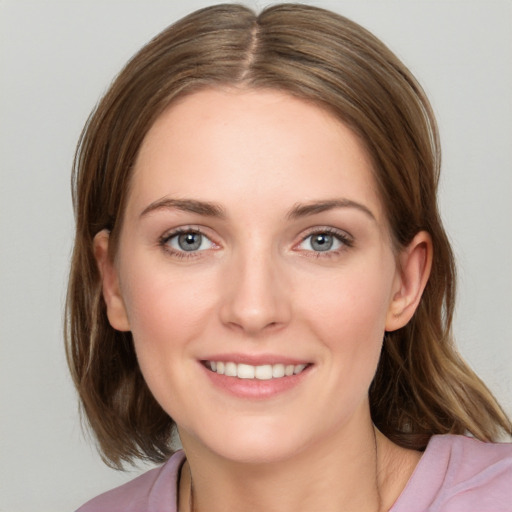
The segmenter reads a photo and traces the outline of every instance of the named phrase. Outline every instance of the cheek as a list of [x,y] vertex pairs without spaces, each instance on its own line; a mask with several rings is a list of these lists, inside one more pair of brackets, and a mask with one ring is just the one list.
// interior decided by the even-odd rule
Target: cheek
[[346,332],[361,333],[374,331],[380,335],[384,333],[385,322],[390,302],[392,283],[389,272],[369,268],[341,273],[337,276],[332,276],[324,283],[319,283],[304,292],[305,309],[311,318],[316,318],[318,325],[322,325],[332,332]]
[[372,379],[380,356],[388,308],[392,291],[392,280],[389,276],[394,274],[377,265],[373,267],[369,265],[364,268],[354,268],[333,277],[322,286],[316,286],[303,296],[302,316],[308,319],[310,329],[315,330],[315,337],[322,341],[334,364],[343,370],[340,373],[350,379],[367,381]]
[[173,332],[178,338],[195,327],[199,327],[196,319],[207,306],[209,298],[205,293],[205,289],[196,285],[191,280],[170,279],[166,276],[158,277],[148,275],[146,280],[142,274],[138,276],[142,279],[132,280],[126,294],[126,301],[128,316],[133,333],[144,334],[144,338],[155,334],[155,341],[164,332],[168,338]]
[[212,294],[207,292],[213,288],[206,281],[185,279],[178,275],[170,276],[168,272],[159,272],[154,268],[150,270],[133,272],[123,291],[137,358],[143,375],[152,393],[163,408],[174,420],[183,422],[181,414],[189,405],[187,400],[190,390],[190,381],[188,377],[195,362],[192,352],[195,346],[194,340],[204,338],[209,329]]

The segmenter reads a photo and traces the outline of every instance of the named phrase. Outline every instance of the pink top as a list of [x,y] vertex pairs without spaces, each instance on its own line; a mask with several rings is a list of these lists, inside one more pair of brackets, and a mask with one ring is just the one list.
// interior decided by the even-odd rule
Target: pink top
[[[432,437],[422,457],[404,490],[389,512],[512,512],[512,444],[502,444],[484,443],[468,437],[444,435]],[[185,457],[183,451],[175,453],[162,467],[151,470],[129,482],[97,497],[85,504],[76,512],[176,512],[179,469]]]

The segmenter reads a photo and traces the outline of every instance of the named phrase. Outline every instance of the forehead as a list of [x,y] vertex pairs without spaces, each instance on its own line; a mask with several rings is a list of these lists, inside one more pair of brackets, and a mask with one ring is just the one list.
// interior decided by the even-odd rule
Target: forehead
[[247,207],[257,208],[261,204],[272,202],[288,207],[291,203],[319,200],[334,196],[341,196],[369,204],[377,217],[382,215],[380,202],[376,190],[371,161],[362,143],[353,131],[324,109],[288,94],[272,90],[208,89],[185,96],[163,113],[150,129],[142,144],[135,164],[129,203],[136,203],[138,207],[165,196],[194,198],[207,201],[226,202],[242,197]]

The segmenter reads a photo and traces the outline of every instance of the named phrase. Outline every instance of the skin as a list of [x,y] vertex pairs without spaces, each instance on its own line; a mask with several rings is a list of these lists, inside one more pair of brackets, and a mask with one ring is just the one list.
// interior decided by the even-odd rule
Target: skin
[[[375,430],[369,414],[368,390],[377,366],[384,332],[401,328],[413,316],[429,274],[432,251],[429,235],[422,232],[401,252],[393,251],[385,213],[375,187],[370,159],[355,134],[327,112],[311,104],[276,91],[220,89],[200,91],[177,102],[157,120],[145,138],[136,162],[115,261],[108,259],[108,232],[100,232],[95,239],[95,253],[103,280],[103,291],[111,324],[115,329],[132,331],[141,369],[153,394],[178,425],[188,461],[180,486],[180,510],[188,510],[189,475],[193,475],[195,510],[340,511],[388,510],[404,487],[419,458],[418,453],[399,448]],[[293,388],[264,398],[239,397],[213,385],[202,362],[218,354],[240,354],[252,357],[296,358],[310,365]],[[203,232],[201,249],[183,253],[174,230]],[[314,250],[311,233],[336,234],[329,251]],[[320,203],[322,208],[299,208]],[[197,208],[207,202],[210,208]]]

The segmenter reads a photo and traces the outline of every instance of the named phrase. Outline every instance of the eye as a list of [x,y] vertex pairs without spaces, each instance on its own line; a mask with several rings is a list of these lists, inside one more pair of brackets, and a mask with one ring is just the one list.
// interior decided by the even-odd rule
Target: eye
[[306,236],[298,246],[299,250],[311,251],[319,253],[322,252],[335,252],[341,250],[344,246],[351,247],[353,242],[344,234],[338,231],[334,232],[327,230],[323,230],[321,231],[317,231]]
[[182,253],[184,252],[189,253],[202,251],[214,248],[215,244],[204,234],[196,230],[180,230],[165,236],[160,243],[175,253]]

